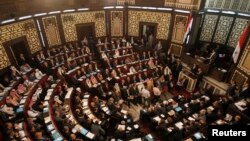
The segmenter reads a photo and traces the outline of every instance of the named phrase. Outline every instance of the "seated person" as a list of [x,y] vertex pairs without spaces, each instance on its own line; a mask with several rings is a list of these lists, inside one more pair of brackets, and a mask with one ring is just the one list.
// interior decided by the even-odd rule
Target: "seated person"
[[20,67],[20,71],[25,73],[31,71],[29,70],[33,70],[32,69],[29,64],[26,63]]
[[20,78],[21,74],[16,68],[17,67],[12,66],[10,67],[11,69],[11,76],[12,80],[18,80]]
[[152,69],[156,67],[153,61],[154,60],[150,58],[149,62],[148,60],[148,65],[150,69]]
[[103,44],[100,38],[99,38],[97,42],[98,45]]
[[129,73],[136,73],[137,72],[135,68],[132,66],[131,66],[129,70]]
[[2,81],[3,86],[8,87],[9,86],[11,82],[10,78],[6,73],[3,77],[3,83]]
[[35,75],[36,79],[40,79],[45,75],[38,69],[35,70]]
[[92,86],[92,84],[89,78],[87,78],[86,81],[86,83],[85,83],[87,87],[87,88],[91,88]]
[[88,46],[88,41],[86,37],[86,35],[81,42],[82,46]]
[[4,91],[5,87],[0,83],[0,93]]

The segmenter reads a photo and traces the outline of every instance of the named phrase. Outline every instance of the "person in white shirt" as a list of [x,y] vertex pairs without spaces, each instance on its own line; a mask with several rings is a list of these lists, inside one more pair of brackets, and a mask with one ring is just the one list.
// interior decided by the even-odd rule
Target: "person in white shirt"
[[1,111],[9,115],[14,115],[15,113],[12,107],[8,107],[5,103],[4,105],[1,105],[0,110]]
[[131,74],[132,73],[136,73],[136,71],[134,67],[132,65],[129,70]]
[[40,79],[45,75],[38,69],[35,70],[35,75],[36,79]]
[[144,105],[148,105],[150,101],[150,93],[146,88],[142,87],[141,93],[142,97],[142,102]]
[[113,57],[116,58],[120,56],[119,51],[120,50],[116,49]]
[[154,97],[153,101],[154,103],[158,101],[160,98],[161,94],[161,90],[156,86],[154,88],[153,86],[153,91]]
[[85,38],[81,41],[82,45],[83,46],[87,46],[88,45],[88,41],[86,37],[83,37]]

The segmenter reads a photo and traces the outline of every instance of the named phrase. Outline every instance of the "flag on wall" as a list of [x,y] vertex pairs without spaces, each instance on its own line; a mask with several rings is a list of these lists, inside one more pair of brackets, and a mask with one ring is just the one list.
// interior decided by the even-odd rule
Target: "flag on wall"
[[183,39],[183,43],[186,44],[188,43],[191,30],[192,26],[193,20],[192,14],[190,14],[188,18],[187,23],[185,29],[184,38]]
[[238,59],[239,55],[244,43],[246,37],[247,31],[248,26],[246,26],[241,35],[239,39],[236,47],[234,51],[232,56],[234,64],[235,63],[236,63]]

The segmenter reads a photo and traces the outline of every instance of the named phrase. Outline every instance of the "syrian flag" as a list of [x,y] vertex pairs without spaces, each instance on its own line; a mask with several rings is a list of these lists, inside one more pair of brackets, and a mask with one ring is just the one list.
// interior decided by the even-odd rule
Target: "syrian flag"
[[235,63],[236,63],[238,59],[240,52],[242,48],[247,34],[247,30],[248,26],[247,26],[242,33],[240,37],[236,47],[234,51],[232,56],[234,64]]
[[188,18],[187,25],[186,23],[184,38],[183,39],[183,43],[186,44],[188,43],[191,30],[193,21],[193,18],[191,14],[190,14]]

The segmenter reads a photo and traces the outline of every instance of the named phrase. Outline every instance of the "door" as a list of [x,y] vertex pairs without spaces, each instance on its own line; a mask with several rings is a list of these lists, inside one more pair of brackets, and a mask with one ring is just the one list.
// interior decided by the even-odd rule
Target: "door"
[[87,37],[88,40],[90,37],[95,37],[95,30],[94,23],[88,23],[86,24],[78,24],[76,25],[77,35],[78,41],[81,41],[85,38],[83,37]]
[[32,62],[31,59],[31,55],[27,41],[25,37],[21,37],[16,39],[3,43],[3,45],[5,49],[9,59],[12,65],[18,66],[20,67],[21,65],[20,53],[21,54],[23,54],[25,59],[28,62],[26,63],[30,63]]

